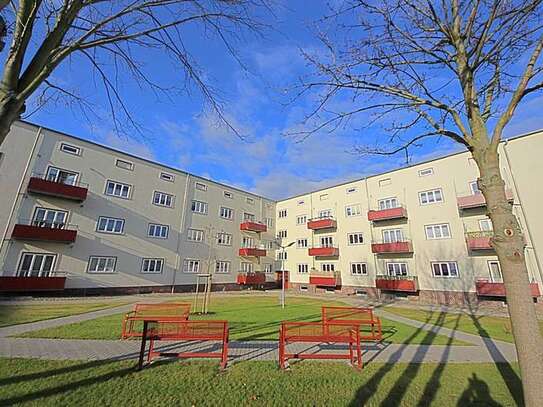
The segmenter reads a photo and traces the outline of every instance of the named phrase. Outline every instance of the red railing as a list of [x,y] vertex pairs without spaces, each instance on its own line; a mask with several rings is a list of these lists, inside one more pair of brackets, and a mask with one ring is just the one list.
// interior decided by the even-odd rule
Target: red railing
[[415,292],[418,291],[417,277],[411,276],[391,276],[383,275],[381,276],[376,276],[375,285],[376,283],[376,288],[386,291]]
[[[486,206],[486,201],[482,193],[478,193],[474,194],[470,194],[457,197],[457,204],[460,209],[469,209],[482,207]],[[512,190],[507,188],[505,192],[507,200],[511,202],[514,199]]]
[[377,254],[384,253],[412,253],[413,251],[412,245],[411,241],[406,241],[383,243],[372,243],[371,248],[372,248],[372,252]]
[[333,272],[315,271],[310,271],[309,278],[309,283],[317,286],[332,287],[341,286],[341,273],[338,271]]
[[335,247],[314,247],[308,249],[308,255],[311,256],[334,257],[340,256],[339,255],[339,248]]
[[[491,282],[484,280],[476,281],[476,292],[478,296],[506,297],[506,291],[504,283],[495,282]],[[530,287],[531,293],[533,297],[538,297],[541,295],[538,283],[530,283]]]
[[267,225],[263,223],[247,221],[245,221],[240,224],[240,229],[241,231],[262,232],[266,232],[267,230]]
[[372,308],[362,307],[352,307],[330,306],[322,306],[322,319],[323,323],[337,322],[344,323],[351,323],[355,322],[361,326],[367,326],[371,329],[370,334],[361,336],[361,340],[369,340],[378,341],[382,340],[382,327],[380,319],[374,313]]
[[324,217],[322,218],[318,218],[310,219],[307,223],[307,228],[313,230],[328,229],[337,227],[337,224],[336,220],[331,217]]
[[30,178],[27,190],[27,192],[58,197],[78,201],[83,201],[86,199],[88,191],[88,187],[82,184],[76,185],[72,185],[54,181],[45,178],[34,176]]
[[265,257],[266,255],[266,251],[265,249],[253,248],[240,248],[238,254],[239,252],[239,256],[248,257]]
[[131,337],[141,337],[143,332],[138,329],[137,321],[140,321],[152,319],[160,319],[164,321],[187,321],[190,315],[191,303],[169,303],[147,304],[140,303],[134,305],[134,309],[126,314],[122,323],[122,328],[121,339],[125,339]]
[[368,220],[373,222],[380,221],[398,219],[402,219],[407,218],[407,212],[406,208],[400,206],[400,207],[391,208],[379,210],[368,210]]
[[264,284],[266,281],[266,276],[264,273],[260,272],[239,272],[237,276],[237,284],[240,285],[255,285]]
[[19,223],[14,226],[11,236],[12,239],[21,240],[26,240],[47,241],[63,243],[71,243],[75,242],[77,235],[77,231],[76,226],[62,223],[48,223],[41,221],[32,221],[28,224],[24,223]]

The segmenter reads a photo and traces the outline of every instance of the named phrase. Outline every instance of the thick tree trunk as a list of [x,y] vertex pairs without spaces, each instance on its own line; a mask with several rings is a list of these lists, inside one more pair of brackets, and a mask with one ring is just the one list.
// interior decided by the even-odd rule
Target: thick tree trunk
[[21,106],[20,106],[7,98],[0,101],[0,146],[2,145],[10,130],[12,125],[15,120],[19,119],[21,110]]
[[525,259],[525,243],[520,226],[505,195],[505,184],[500,172],[498,152],[489,147],[479,151],[473,151],[474,158],[478,165],[480,171],[479,186],[486,200],[488,213],[493,225],[494,231],[492,242],[500,263],[506,291],[506,296],[519,363],[522,379],[525,402],[527,406],[540,406],[543,402],[543,342],[529,285],[530,281]]

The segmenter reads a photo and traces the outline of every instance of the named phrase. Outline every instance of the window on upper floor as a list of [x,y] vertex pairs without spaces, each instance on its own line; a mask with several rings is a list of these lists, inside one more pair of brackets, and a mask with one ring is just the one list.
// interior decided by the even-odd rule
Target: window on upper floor
[[278,217],[281,218],[286,218],[287,216],[287,209],[283,209],[278,211]]
[[244,248],[252,248],[256,247],[255,243],[255,239],[251,237],[247,236],[242,236],[241,247]]
[[79,156],[81,155],[81,148],[76,146],[71,145],[66,143],[61,143],[60,146],[60,150],[66,153]]
[[351,268],[351,274],[357,276],[363,275],[367,275],[368,274],[367,269],[367,264],[362,262],[356,262],[350,264]]
[[402,229],[387,229],[389,230],[384,230],[382,231],[383,243],[387,243],[402,242],[405,240],[404,238]]
[[148,229],[148,237],[166,239],[168,238],[169,230],[169,226],[167,225],[150,223]]
[[388,262],[390,263],[386,263],[387,274],[390,276],[407,276],[408,274],[408,268],[407,263],[403,262]]
[[347,217],[350,217],[357,216],[361,215],[361,205],[359,204],[353,204],[345,207],[345,213]]
[[378,181],[378,183],[379,187],[383,187],[391,184],[391,178],[385,178]]
[[278,238],[286,238],[287,236],[287,230],[279,230],[277,233]]
[[358,232],[354,233],[349,233],[347,236],[349,245],[356,245],[363,244],[364,241],[362,232]]
[[434,277],[455,278],[459,277],[458,268],[456,262],[431,262],[432,269],[432,273]]
[[324,194],[320,194],[319,199],[320,200],[322,201],[325,200],[329,199],[329,195],[326,193]]
[[433,168],[426,168],[418,171],[418,173],[419,177],[423,177],[431,175],[434,173]]
[[250,213],[244,212],[243,219],[244,221],[249,222],[255,222],[256,217],[255,216],[255,215]]
[[46,180],[58,183],[69,185],[76,185],[79,175],[77,172],[69,171],[55,167],[49,165],[46,175]]
[[208,204],[205,202],[194,200],[193,199],[191,206],[192,212],[202,214],[207,214],[208,208]]
[[204,231],[202,230],[197,229],[189,228],[187,232],[187,239],[188,241],[199,242],[203,242],[204,240]]
[[161,172],[159,176],[160,179],[166,181],[170,182],[174,182],[175,178],[174,175],[168,173],[162,172]]
[[335,270],[335,264],[333,263],[322,263],[321,266],[321,271],[328,272],[334,272]]
[[296,224],[299,225],[303,225],[307,223],[307,215],[298,215],[296,219]]
[[300,273],[304,274],[308,273],[309,269],[309,265],[307,264],[299,264],[297,265],[298,273]]
[[423,205],[438,203],[443,201],[443,196],[441,188],[436,189],[427,191],[419,192],[419,196],[420,204]]
[[304,205],[305,204],[305,200],[301,199],[303,200],[300,200],[296,203],[299,205]]
[[268,274],[273,272],[272,264],[266,263],[268,264],[263,264],[263,269],[264,273],[266,273]]
[[174,206],[173,205],[174,196],[163,192],[155,191],[153,197],[153,204],[159,206],[170,207]]
[[157,274],[162,273],[163,269],[164,259],[158,258],[144,258],[142,262],[142,267],[141,272],[144,273],[153,273]]
[[297,239],[296,244],[297,244],[297,248],[307,248],[308,246],[308,239],[304,238],[302,239]]
[[449,224],[436,224],[430,225],[425,226],[426,238],[430,240],[437,239],[449,239],[451,236],[450,231]]
[[253,198],[249,197],[246,197],[246,201],[247,203],[252,205],[255,202]]
[[333,236],[321,236],[319,239],[320,243],[320,247],[334,247],[333,238]]
[[203,183],[199,182],[197,182],[195,183],[195,187],[197,190],[206,191],[207,191],[207,185]]
[[240,262],[240,266],[241,272],[246,273],[253,273],[254,271],[254,264],[249,262]]
[[320,210],[318,213],[318,218],[331,218],[332,216],[332,210],[330,209],[323,209],[325,210]]
[[233,199],[233,194],[231,192],[227,191],[223,191],[223,193],[224,197],[229,199]]
[[271,218],[265,218],[264,220],[267,227],[268,228],[272,228],[273,226],[273,219]]
[[220,208],[219,215],[221,218],[229,220],[232,220],[234,216],[234,211],[233,209],[221,206]]
[[34,213],[32,221],[32,225],[35,226],[49,228],[62,229],[66,227],[68,216],[68,212],[55,209],[46,208],[42,207],[37,207],[34,211]]
[[116,166],[120,168],[132,171],[134,167],[134,164],[131,162],[124,160],[120,159],[116,159]]
[[215,272],[221,274],[227,273],[230,273],[231,266],[231,262],[230,261],[218,260],[216,261]]
[[481,192],[479,188],[478,183],[477,181],[473,181],[469,183],[470,189],[472,193],[472,194],[477,195],[477,194],[481,194]]
[[223,232],[219,232],[218,234],[217,232],[217,244],[220,245],[227,246],[231,246],[232,244],[232,234],[227,233]]
[[392,198],[387,198],[378,200],[378,204],[379,210],[383,210],[388,209],[397,208],[399,205],[398,199],[395,197],[390,197]]
[[479,222],[479,226],[481,231],[493,231],[493,227],[492,222],[491,220],[487,218],[488,219],[480,219]]
[[116,234],[122,234],[124,231],[124,227],[125,221],[124,219],[114,218],[101,216],[98,218],[96,230],[98,232]]
[[106,185],[105,194],[111,196],[129,199],[130,197],[132,186],[130,185],[111,180],[107,180]]
[[277,251],[276,254],[277,252],[276,256],[277,260],[287,260],[287,252],[285,251]]
[[350,187],[346,189],[346,193],[349,194],[355,193],[357,192],[357,188],[355,187]]

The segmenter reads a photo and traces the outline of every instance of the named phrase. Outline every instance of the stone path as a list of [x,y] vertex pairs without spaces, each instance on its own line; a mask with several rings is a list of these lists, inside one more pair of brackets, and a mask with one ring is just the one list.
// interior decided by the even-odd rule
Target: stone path
[[[19,357],[64,360],[124,360],[137,358],[139,351],[139,341],[46,339],[34,338],[16,338],[10,337],[21,333],[73,323],[128,311],[133,306],[130,304],[96,311],[83,314],[0,328],[0,356],[12,358]],[[409,325],[421,330],[472,343],[474,346],[412,345],[383,343],[379,344],[364,344],[364,364],[371,361],[393,363],[397,362],[418,363],[440,362],[455,363],[475,363],[516,361],[516,351],[512,344],[473,335],[413,320],[389,313],[381,308],[376,311],[382,317]],[[247,360],[278,360],[278,348],[277,341],[231,341],[229,345],[229,363]],[[172,342],[161,344],[160,348],[169,350],[180,349],[186,351],[215,349],[220,345],[196,342],[180,345]],[[325,348],[327,352],[344,351],[344,349],[330,344],[291,344],[288,349],[297,352],[305,351],[316,352]],[[154,297],[159,301],[165,301],[160,297]],[[155,299],[147,298],[147,301]]]

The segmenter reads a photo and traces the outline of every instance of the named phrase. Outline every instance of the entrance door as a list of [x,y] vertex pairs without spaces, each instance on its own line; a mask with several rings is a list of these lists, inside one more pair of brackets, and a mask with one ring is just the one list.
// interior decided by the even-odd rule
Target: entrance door
[[56,255],[52,254],[32,253],[23,253],[20,263],[18,275],[25,277],[49,277],[53,270]]

